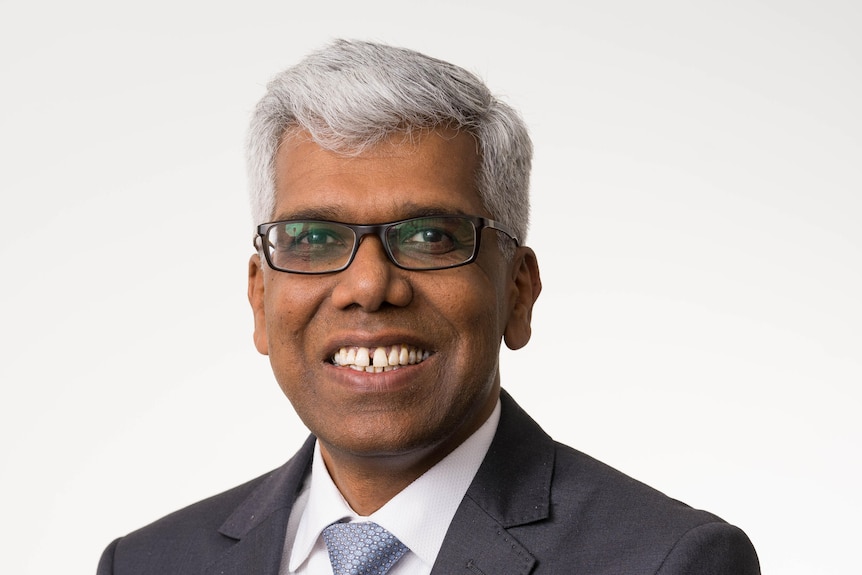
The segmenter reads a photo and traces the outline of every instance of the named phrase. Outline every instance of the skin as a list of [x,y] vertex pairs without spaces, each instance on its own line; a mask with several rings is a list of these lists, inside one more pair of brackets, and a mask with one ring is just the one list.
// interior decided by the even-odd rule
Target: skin
[[[510,262],[500,253],[495,230],[485,229],[477,262],[459,268],[431,271],[402,271],[388,260],[378,237],[364,236],[353,263],[344,271],[321,275],[298,275],[271,270],[256,254],[249,261],[248,296],[254,315],[254,342],[260,353],[268,355],[277,381],[304,423],[317,436],[327,469],[348,503],[361,515],[371,514],[459,445],[485,422],[500,396],[499,351],[503,339],[512,350],[524,346],[530,338],[530,315],[541,288],[536,258],[531,249],[520,246]],[[390,222],[429,212],[492,216],[483,206],[474,183],[479,160],[474,139],[468,134],[433,130],[408,139],[399,135],[358,156],[348,157],[322,149],[301,133],[284,138],[276,159],[276,202],[274,220],[306,217],[356,223]],[[376,346],[406,344],[432,352],[426,361],[385,373],[364,373],[331,364],[330,359],[340,346]]]

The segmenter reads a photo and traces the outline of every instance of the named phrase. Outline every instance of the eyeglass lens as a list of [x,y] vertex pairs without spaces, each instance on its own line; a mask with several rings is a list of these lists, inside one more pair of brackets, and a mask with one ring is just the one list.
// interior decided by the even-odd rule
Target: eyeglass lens
[[[383,234],[387,252],[396,264],[408,269],[430,269],[456,266],[468,261],[473,257],[476,243],[476,227],[469,219],[455,216],[417,218],[393,224],[384,228]],[[266,242],[270,263],[275,268],[287,271],[317,273],[342,269],[349,263],[354,254],[357,242],[357,233],[347,225],[322,221],[290,221],[278,223],[267,230]]]

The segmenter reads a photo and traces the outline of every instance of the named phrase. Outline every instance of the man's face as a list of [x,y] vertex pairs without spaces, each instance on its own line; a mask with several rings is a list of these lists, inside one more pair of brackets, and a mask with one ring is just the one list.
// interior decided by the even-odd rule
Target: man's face
[[[538,292],[538,273],[532,251],[521,247],[512,262],[507,262],[498,248],[496,232],[485,228],[477,261],[451,270],[411,271],[396,268],[387,258],[378,236],[365,236],[351,265],[344,271],[320,275],[299,275],[272,270],[253,255],[249,270],[249,296],[255,316],[255,344],[261,353],[268,354],[277,380],[306,426],[320,439],[322,449],[355,456],[416,455],[420,458],[441,458],[478,428],[492,411],[499,394],[498,355],[503,336],[511,347],[521,347],[529,338],[529,311]],[[324,150],[302,134],[285,138],[276,157],[276,219],[320,219],[362,224],[389,222],[429,213],[492,216],[484,208],[475,187],[478,159],[475,140],[467,134],[430,132],[409,141],[401,135],[357,157],[347,157]],[[334,364],[333,358],[342,348],[348,353],[373,355],[379,347],[389,357],[393,349],[417,352],[420,361],[376,374]]]

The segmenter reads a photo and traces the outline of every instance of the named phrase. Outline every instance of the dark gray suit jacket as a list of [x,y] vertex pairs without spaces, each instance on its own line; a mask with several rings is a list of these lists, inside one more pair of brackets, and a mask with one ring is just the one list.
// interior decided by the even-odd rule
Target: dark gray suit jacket
[[[760,572],[757,556],[744,532],[707,512],[692,509],[579,452],[555,442],[504,392],[500,425],[488,453],[454,517],[433,570],[433,575],[469,574],[474,575],[636,575],[755,575]],[[97,575],[278,575],[289,512],[311,464],[314,439],[310,437],[297,454],[281,468],[250,482],[176,512],[111,543],[101,558]]]

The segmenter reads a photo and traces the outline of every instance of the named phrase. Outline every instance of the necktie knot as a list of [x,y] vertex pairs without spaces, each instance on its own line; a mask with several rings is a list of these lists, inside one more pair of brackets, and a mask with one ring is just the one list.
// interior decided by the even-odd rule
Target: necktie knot
[[372,522],[360,523],[335,523],[324,529],[322,534],[329,553],[334,575],[383,575],[407,552],[408,548],[384,528]]

